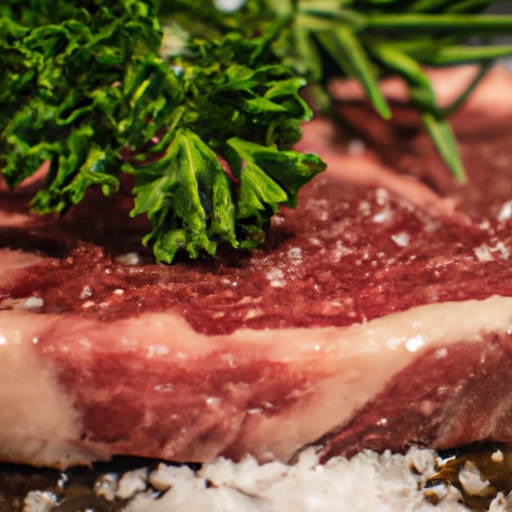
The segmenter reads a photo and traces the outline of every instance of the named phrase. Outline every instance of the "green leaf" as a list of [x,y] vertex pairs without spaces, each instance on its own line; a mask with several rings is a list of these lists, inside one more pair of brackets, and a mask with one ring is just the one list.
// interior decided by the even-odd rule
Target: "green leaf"
[[466,14],[395,14],[377,15],[367,16],[366,22],[369,29],[395,29],[420,30],[432,30],[439,31],[452,29],[461,30],[461,29],[468,30],[471,34],[505,32],[512,30],[512,16],[500,15],[489,15],[481,16]]
[[170,263],[177,250],[181,248],[186,249],[191,257],[197,257],[202,250],[211,255],[215,255],[217,244],[208,237],[208,230],[212,221],[210,212],[214,211],[211,232],[220,235],[236,244],[234,232],[234,212],[229,203],[229,189],[227,181],[218,176],[225,174],[215,154],[192,132],[185,130],[178,130],[172,145],[164,158],[154,164],[136,170],[137,182],[134,192],[136,195],[135,206],[131,216],[147,212],[155,230],[145,239],[158,245],[161,257],[165,254],[164,262]]
[[[261,169],[285,191],[286,196],[278,201],[292,208],[296,206],[298,190],[312,179],[320,172],[325,170],[326,166],[317,155],[309,154],[304,154],[294,151],[279,151],[274,147],[266,147],[238,139],[231,139],[227,142],[236,152],[241,160],[252,163]],[[242,184],[243,182],[243,171],[242,173]]]
[[422,114],[421,118],[440,154],[446,162],[454,175],[460,183],[464,183],[466,179],[463,165],[455,136],[448,122],[442,119],[438,119],[428,111]]
[[[0,169],[8,185],[14,188],[36,172],[44,161],[50,161],[44,187],[32,201],[35,211],[64,213],[84,197],[88,187],[100,187],[105,195],[116,193],[123,172],[136,176],[134,214],[148,214],[153,230],[143,241],[153,244],[157,260],[171,262],[178,250],[193,256],[215,254],[217,243],[226,242],[236,247],[251,247],[263,241],[268,221],[281,205],[296,206],[298,189],[326,167],[318,157],[289,150],[302,136],[301,124],[313,115],[299,92],[308,83],[308,98],[316,98],[330,116],[326,86],[334,75],[358,78],[376,109],[386,119],[391,114],[377,83],[382,76],[398,75],[407,81],[412,99],[440,152],[459,179],[464,176],[453,133],[444,118],[460,105],[488,69],[491,59],[512,53],[512,46],[494,46],[487,41],[495,34],[511,32],[512,17],[478,15],[490,1],[480,0],[248,0],[235,12],[220,12],[211,0],[11,0],[0,4]],[[429,82],[419,64],[447,65],[478,61],[482,70],[460,98],[448,108],[439,110]],[[487,47],[464,46],[470,36],[484,35]]]
[[309,82],[316,83],[320,81],[322,77],[322,66],[320,53],[310,31],[301,26],[297,26],[294,30],[284,36],[290,40],[289,49],[285,50],[285,54],[283,60],[283,64],[289,66],[294,72],[307,78]]
[[378,59],[389,69],[400,74],[406,81],[408,85],[411,100],[416,107],[422,112],[429,112],[436,116],[440,116],[440,112],[430,80],[415,60],[393,47],[385,45],[380,45],[373,48],[374,55]]
[[475,11],[481,11],[492,4],[494,0],[463,0],[447,6],[446,12],[451,13],[461,13]]
[[326,169],[326,165],[315,155],[304,155],[294,151],[280,151],[276,148],[262,146],[243,140],[233,138],[227,142],[234,152],[241,168],[235,171],[240,178],[240,186],[238,191],[237,212],[237,220],[242,221],[240,225],[246,238],[241,241],[241,246],[245,248],[252,247],[265,239],[262,229],[271,217],[278,212],[280,204],[285,204],[290,207],[295,207],[297,203],[297,193],[300,187],[307,183],[320,172]]
[[229,178],[225,172],[218,172],[214,179],[213,185],[211,222],[208,231],[208,237],[229,242],[234,248],[239,247],[239,243],[236,237],[236,225],[235,221],[236,217],[236,210],[232,195],[232,187]]
[[426,64],[437,66],[443,65],[452,65],[466,63],[480,62],[484,60],[490,60],[508,56],[512,54],[512,45],[503,45],[499,46],[477,46],[473,47],[459,46],[446,46],[440,49],[431,56],[426,55],[423,57],[419,53],[419,58]]
[[448,7],[454,4],[454,0],[417,0],[409,7],[408,11],[411,13],[417,13],[433,11],[439,9]]
[[362,47],[355,34],[347,27],[342,26],[333,32],[328,34],[321,34],[320,39],[335,61],[350,75],[359,79],[374,107],[384,119],[391,119],[391,113],[385,99],[380,91],[376,75],[363,47]]
[[374,49],[375,56],[391,69],[398,72],[405,77],[408,84],[412,102],[417,106],[421,113],[421,118],[439,152],[458,181],[465,182],[464,166],[459,152],[457,142],[452,130],[447,121],[443,120],[429,79],[413,59],[393,48],[382,45]]
[[254,217],[257,224],[262,225],[272,216],[278,212],[279,204],[287,201],[287,194],[281,187],[264,172],[262,168],[252,162],[247,162],[242,169],[239,193],[239,198],[237,206],[237,219],[245,219]]
[[84,197],[85,191],[92,185],[97,185],[101,186],[104,195],[108,196],[115,192],[119,189],[120,183],[117,175],[118,164],[120,160],[117,152],[107,152],[93,146],[90,151],[86,161],[79,170],[79,172],[70,184],[63,188],[62,192],[69,195],[72,202],[77,205]]

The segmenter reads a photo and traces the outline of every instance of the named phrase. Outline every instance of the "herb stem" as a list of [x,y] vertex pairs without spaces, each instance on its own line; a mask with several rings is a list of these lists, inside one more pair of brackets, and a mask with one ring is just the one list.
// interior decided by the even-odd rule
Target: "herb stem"
[[366,28],[373,29],[396,29],[441,31],[450,29],[467,30],[473,35],[484,32],[496,34],[496,31],[508,31],[512,30],[512,16],[500,15],[485,15],[481,16],[462,14],[373,14],[366,17]]

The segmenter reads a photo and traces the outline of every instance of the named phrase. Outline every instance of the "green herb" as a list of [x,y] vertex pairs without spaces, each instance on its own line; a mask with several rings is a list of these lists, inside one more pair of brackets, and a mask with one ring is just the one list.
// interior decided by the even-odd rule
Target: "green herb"
[[31,203],[36,212],[62,214],[82,200],[88,187],[98,185],[107,196],[119,190],[123,173],[135,175],[135,207],[131,215],[148,214],[154,228],[143,241],[153,245],[157,260],[170,263],[178,250],[186,250],[192,258],[202,254],[215,255],[218,243],[229,242],[233,247],[250,248],[265,240],[263,229],[281,205],[296,206],[298,189],[326,167],[318,157],[290,150],[301,137],[301,123],[311,118],[311,112],[298,93],[307,83],[322,88],[333,74],[358,77],[377,110],[387,119],[391,113],[376,83],[379,77],[395,73],[407,79],[412,99],[445,160],[461,180],[464,174],[453,135],[444,117],[451,111],[438,109],[429,81],[418,64],[442,65],[468,61],[482,62],[482,76],[491,59],[511,51],[508,47],[461,47],[469,36],[511,31],[512,18],[475,15],[489,2],[476,1],[336,0],[247,0],[241,9],[228,14],[216,8],[211,0],[77,0],[8,0],[0,5],[0,166],[5,182],[13,189],[36,172],[46,160],[50,163],[44,186]]
[[[192,258],[202,251],[214,256],[218,242],[227,241],[235,247],[252,247],[264,239],[262,228],[282,203],[295,207],[298,189],[326,166],[317,157],[287,150],[301,137],[300,123],[311,117],[310,109],[297,93],[306,82],[285,67],[269,48],[275,34],[246,38],[235,30],[217,38],[194,40],[177,25],[176,37],[181,36],[181,48],[173,67],[158,54],[162,35],[155,5],[133,0],[86,0],[70,2],[34,1],[13,2],[4,12],[1,22],[0,127],[0,147],[2,174],[12,188],[36,172],[45,160],[50,162],[45,189],[39,192],[31,205],[38,213],[63,212],[83,199],[87,187],[99,184],[106,196],[119,190],[121,172],[136,175],[134,215],[147,212],[154,229],[143,241],[153,244],[157,260],[170,263],[178,249],[186,249]],[[218,155],[229,164],[232,177],[222,167]]]
[[[480,38],[480,43],[488,42],[489,37],[512,32],[512,16],[494,16],[477,14],[491,4],[493,0],[368,0],[364,1],[338,0],[301,0],[287,5],[295,20],[281,37],[281,52],[285,55],[286,63],[296,72],[308,78],[309,83],[317,83],[323,86],[335,74],[357,78],[361,83],[374,107],[385,120],[391,118],[391,112],[378,86],[378,79],[393,75],[401,76],[408,85],[410,97],[440,154],[459,181],[465,181],[464,170],[454,135],[446,119],[460,106],[488,70],[493,59],[512,54],[512,46],[483,44],[476,46],[463,46],[470,37]],[[448,66],[462,63],[479,63],[481,71],[470,86],[453,105],[443,109],[438,107],[430,81],[421,66]]]

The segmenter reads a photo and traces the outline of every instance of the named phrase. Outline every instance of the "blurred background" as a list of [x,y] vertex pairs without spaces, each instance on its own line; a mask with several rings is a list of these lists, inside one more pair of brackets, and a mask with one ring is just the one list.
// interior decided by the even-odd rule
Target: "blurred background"
[[512,1],[510,0],[501,0],[496,2],[495,2],[493,6],[489,9],[489,12],[498,13],[512,13]]
[[[493,4],[488,10],[489,13],[496,14],[512,14],[512,0],[501,0],[493,3]],[[499,60],[500,64],[506,66],[508,70],[512,73],[512,57],[507,57],[509,58]],[[512,35],[508,36],[499,38],[495,41],[498,43],[505,44],[512,44]]]

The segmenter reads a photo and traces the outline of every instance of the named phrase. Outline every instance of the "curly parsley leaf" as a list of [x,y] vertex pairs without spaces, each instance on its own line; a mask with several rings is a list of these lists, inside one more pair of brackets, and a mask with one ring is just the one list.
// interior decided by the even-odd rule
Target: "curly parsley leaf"
[[[40,213],[63,212],[82,200],[88,187],[99,185],[105,195],[117,192],[124,173],[136,175],[134,215],[147,214],[154,228],[143,241],[153,245],[157,260],[170,263],[178,250],[186,250],[192,258],[204,254],[215,255],[217,244],[228,241],[233,247],[250,247],[264,240],[262,229],[281,204],[295,204],[297,189],[326,167],[314,156],[314,165],[297,165],[308,157],[287,149],[301,137],[300,123],[310,118],[312,113],[298,94],[305,81],[295,76],[272,51],[271,44],[279,29],[248,38],[235,30],[208,38],[195,38],[183,27],[172,21],[174,41],[167,39],[160,52],[162,33],[156,4],[134,0],[82,0],[74,2],[59,1],[53,7],[48,0],[11,0],[9,7],[3,6],[0,27],[0,143],[0,168],[7,183],[14,188],[49,161],[44,188],[35,197],[31,206]],[[265,159],[253,159],[251,151],[238,151],[234,140],[266,151]],[[276,165],[283,165],[283,172],[276,171]],[[178,21],[182,10],[174,13]]]
[[[326,167],[318,158],[280,149],[293,145],[301,137],[300,122],[312,116],[309,108],[297,92],[306,82],[294,76],[286,67],[268,62],[262,38],[245,39],[240,34],[230,33],[223,38],[203,41],[196,45],[195,57],[176,59],[171,62],[179,70],[180,82],[185,92],[185,98],[176,133],[166,156],[158,162],[137,168],[136,205],[132,215],[147,212],[155,229],[144,241],[155,244],[155,253],[160,261],[171,262],[177,249],[186,249],[190,257],[197,257],[202,249],[214,256],[218,242],[226,241],[235,247],[252,247],[264,240],[263,227],[278,210],[280,204],[296,205],[297,190]],[[220,162],[219,157],[230,164],[231,178]],[[255,150],[267,156],[263,159],[254,157]],[[314,165],[297,165],[308,158]]]
[[[197,257],[203,248],[211,255],[215,254],[216,245],[208,236],[207,220],[213,206],[214,191],[228,183],[222,179],[225,174],[214,152],[195,134],[188,130],[179,129],[166,156],[156,163],[144,167],[136,171],[137,179],[135,207],[131,214],[148,213],[154,227],[153,232],[146,236],[145,242],[154,242],[156,256],[160,261],[171,262],[178,248],[186,249],[191,257]],[[220,218],[222,212],[214,212],[228,229],[218,234],[237,244],[234,234],[232,218]]]
[[[301,125],[312,113],[298,93],[307,82],[319,91],[334,74],[359,78],[375,108],[386,118],[390,112],[377,80],[386,75],[400,75],[409,86],[410,96],[437,147],[456,176],[462,180],[464,175],[454,136],[446,120],[484,74],[492,58],[509,53],[510,47],[467,47],[462,44],[473,34],[487,38],[494,33],[511,31],[512,17],[478,15],[488,2],[424,0],[246,0],[238,11],[222,12],[209,0],[8,0],[0,5],[0,169],[5,180],[13,189],[49,162],[44,188],[33,198],[33,208],[40,213],[63,213],[82,200],[89,186],[100,187],[105,195],[114,194],[122,184],[124,172],[136,176],[134,215],[147,214],[153,227],[143,242],[153,245],[157,260],[170,263],[178,251],[186,251],[192,258],[204,254],[214,255],[218,244],[226,241],[234,247],[252,247],[264,240],[264,227],[282,204],[296,206],[298,189],[326,167],[317,156],[298,153],[290,149],[301,137]],[[446,65],[461,62],[479,62],[482,71],[459,100],[445,110],[438,107],[430,83],[420,65]]]

